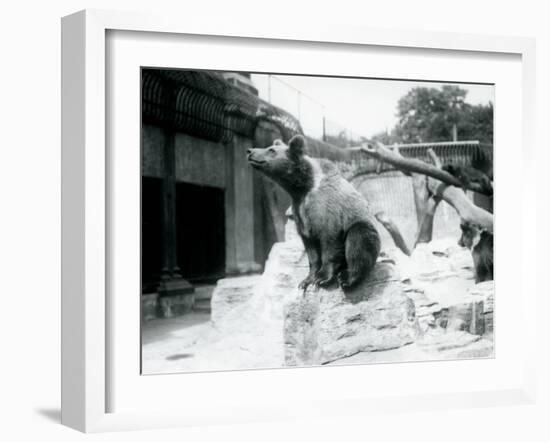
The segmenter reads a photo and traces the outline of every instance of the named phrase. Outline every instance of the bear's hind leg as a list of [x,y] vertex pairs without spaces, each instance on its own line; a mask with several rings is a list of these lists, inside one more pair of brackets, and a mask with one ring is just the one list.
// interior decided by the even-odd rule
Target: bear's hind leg
[[337,276],[341,270],[345,262],[343,238],[344,236],[330,240],[325,240],[321,242],[321,254],[322,264],[321,268],[317,273],[315,280],[315,284],[319,287],[327,288],[329,287],[337,282]]
[[342,288],[347,289],[354,287],[364,279],[370,272],[376,263],[380,250],[380,239],[375,227],[363,222],[358,222],[350,227],[346,234],[345,245],[346,270],[343,270],[339,275],[339,281]]

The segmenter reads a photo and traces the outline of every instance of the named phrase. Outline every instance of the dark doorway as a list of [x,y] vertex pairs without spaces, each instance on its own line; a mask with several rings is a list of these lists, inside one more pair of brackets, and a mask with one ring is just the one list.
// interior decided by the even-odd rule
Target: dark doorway
[[162,265],[162,179],[147,177],[142,177],[142,189],[141,220],[142,225],[141,236],[142,293],[148,293],[155,292],[160,281]]
[[193,283],[209,283],[223,277],[225,273],[225,221],[224,190],[207,186],[202,186],[185,183],[176,183],[176,227],[178,263],[183,277]]

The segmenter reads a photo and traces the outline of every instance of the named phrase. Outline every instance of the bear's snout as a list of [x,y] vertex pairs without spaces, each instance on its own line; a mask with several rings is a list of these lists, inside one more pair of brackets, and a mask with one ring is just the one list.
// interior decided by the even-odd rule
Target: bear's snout
[[250,164],[255,167],[259,166],[265,163],[265,159],[261,153],[261,149],[248,149],[246,150],[247,154],[247,159]]

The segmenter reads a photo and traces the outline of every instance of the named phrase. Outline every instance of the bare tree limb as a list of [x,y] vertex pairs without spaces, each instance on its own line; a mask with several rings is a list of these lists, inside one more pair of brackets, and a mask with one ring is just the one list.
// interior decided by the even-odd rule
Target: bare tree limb
[[[453,207],[454,207],[463,221],[471,222],[479,226],[488,231],[492,234],[493,230],[493,215],[472,203],[463,192],[455,187],[450,187],[429,177],[427,183],[429,192],[432,194],[434,199],[443,199]],[[427,152],[436,167],[441,168],[443,165],[431,147]]]
[[385,212],[382,211],[375,214],[376,219],[384,226],[389,233],[397,247],[406,255],[409,256],[413,253],[412,252],[402,235],[399,229],[392,219],[387,216]]
[[437,169],[441,169],[442,168],[442,164],[441,161],[435,152],[432,148],[427,149],[427,153],[430,158],[434,164],[434,165]]
[[[493,215],[487,211],[474,205],[466,195],[462,189],[462,183],[452,175],[418,159],[406,158],[388,149],[379,142],[376,147],[363,147],[353,148],[360,150],[373,157],[387,162],[400,170],[404,170],[415,173],[423,174],[428,177],[427,184],[429,192],[433,197],[442,199],[453,207],[458,213],[462,220],[476,225],[492,234],[493,232]],[[436,158],[435,153],[431,153],[432,160]],[[437,163],[440,163],[437,158]]]
[[470,222],[493,234],[493,215],[489,212],[473,204],[463,191],[459,188],[442,183],[435,180],[428,180],[428,186],[433,195],[442,199],[453,207],[458,213],[463,222]]
[[[433,237],[433,226],[435,213],[441,199],[433,195],[428,188],[428,176],[417,174],[413,174],[413,187],[417,211],[418,227],[414,247],[421,243],[429,243]],[[442,164],[439,158],[431,147],[427,152],[435,167],[440,168]]]
[[420,226],[424,217],[427,207],[427,203],[431,196],[427,184],[427,177],[423,175],[419,174],[412,174],[412,180],[413,194],[416,212],[417,220],[417,225]]
[[369,145],[367,144],[362,146],[349,148],[349,150],[353,150],[363,152],[369,156],[392,165],[403,172],[416,173],[422,174],[431,177],[449,185],[465,188],[484,194],[489,194],[487,189],[477,183],[470,183],[466,186],[460,180],[449,173],[435,166],[433,166],[421,160],[413,158],[405,158],[397,152],[391,150],[380,143],[376,143],[376,145]]
[[427,243],[431,241],[433,237],[433,227],[435,212],[441,200],[442,199],[438,197],[432,196],[427,201],[425,205],[422,218],[419,224],[416,239],[414,245],[414,247],[420,243]]

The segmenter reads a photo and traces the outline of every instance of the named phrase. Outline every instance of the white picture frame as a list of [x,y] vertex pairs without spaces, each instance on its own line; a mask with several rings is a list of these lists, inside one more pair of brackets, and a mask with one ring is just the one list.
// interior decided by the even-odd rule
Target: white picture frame
[[[527,257],[535,254],[534,208],[536,204],[534,177],[529,171],[534,161],[535,57],[535,40],[525,38],[383,30],[311,24],[279,23],[219,22],[195,18],[184,21],[177,17],[95,10],[87,10],[62,18],[62,347],[62,423],[81,431],[92,432],[310,417],[315,416],[360,415],[372,412],[532,403],[535,399],[535,339],[524,339],[525,350],[519,354],[521,373],[504,386],[485,390],[481,388],[459,392],[431,391],[427,393],[370,397],[360,392],[354,396],[336,393],[329,397],[316,396],[300,402],[291,399],[274,402],[259,400],[262,393],[253,387],[248,399],[226,398],[217,405],[164,409],[153,405],[133,411],[112,411],[109,402],[109,392],[114,388],[109,372],[113,357],[109,343],[109,329],[115,320],[109,307],[109,255],[107,246],[112,239],[108,223],[111,204],[106,123],[108,117],[107,32],[152,32],[164,35],[230,37],[244,39],[268,39],[273,42],[309,42],[313,44],[365,45],[381,48],[424,49],[443,51],[466,51],[482,58],[484,54],[508,54],[521,58],[521,156],[523,184],[518,193],[523,202],[517,220],[522,229],[515,250],[519,254],[521,295],[517,305],[524,307],[535,304],[537,295],[533,268],[527,264]],[[535,335],[535,322],[522,316],[522,336],[529,338]],[[332,382],[338,367],[315,374]],[[270,375],[268,370],[264,374],[250,373],[251,382],[263,382]],[[215,378],[213,374],[204,373],[197,376],[226,381],[233,375]],[[302,375],[304,369],[295,369],[276,376],[294,377],[294,371]],[[366,367],[349,367],[357,376]],[[169,376],[162,381],[165,385],[176,381]],[[463,369],[475,371],[477,367],[462,365]]]

